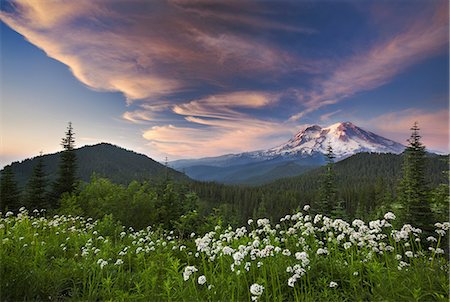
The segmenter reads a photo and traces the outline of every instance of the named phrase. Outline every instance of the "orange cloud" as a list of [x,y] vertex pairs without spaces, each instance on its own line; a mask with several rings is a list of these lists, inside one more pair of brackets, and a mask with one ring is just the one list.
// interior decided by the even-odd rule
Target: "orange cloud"
[[226,153],[251,151],[278,144],[289,138],[295,130],[291,125],[262,120],[246,115],[235,110],[237,108],[260,108],[276,103],[279,99],[279,95],[255,91],[242,91],[225,94],[213,95],[187,103],[174,106],[172,111],[183,116],[190,126],[184,127],[179,127],[171,125],[152,127],[144,132],[143,137],[150,141],[150,145],[156,148],[160,151],[173,157],[197,157],[218,155]]
[[283,127],[278,124],[259,121],[248,121],[243,124],[237,124],[236,122],[215,120],[211,121],[193,118],[188,120],[197,124],[207,125],[208,127],[199,128],[187,127],[177,127],[172,125],[152,127],[144,132],[143,137],[150,141],[149,145],[154,147],[161,152],[168,154],[173,158],[215,156],[223,154],[250,151],[267,148],[267,146],[277,145],[283,142],[291,136],[290,127]]

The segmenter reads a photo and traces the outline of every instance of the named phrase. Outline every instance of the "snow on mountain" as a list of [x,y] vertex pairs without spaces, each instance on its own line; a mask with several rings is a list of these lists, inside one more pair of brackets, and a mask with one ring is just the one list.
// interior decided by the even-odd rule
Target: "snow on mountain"
[[343,159],[359,152],[386,153],[401,153],[405,147],[401,144],[360,128],[349,122],[341,122],[324,128],[317,125],[310,126],[303,130],[297,133],[294,137],[284,144],[270,149],[236,154],[229,154],[216,157],[212,157],[197,159],[188,159],[171,162],[171,166],[177,169],[181,169],[192,166],[204,166],[227,167],[267,161],[272,161],[280,162],[293,160],[297,161],[300,160],[305,164],[307,164],[323,162],[323,156],[327,151],[328,145],[331,145],[337,160]]
[[266,157],[285,156],[289,157],[310,156],[318,153],[325,154],[330,144],[337,159],[342,159],[350,156],[356,153],[362,152],[385,153],[401,153],[405,147],[401,144],[360,128],[349,122],[342,122],[323,128],[317,125],[313,125],[298,133],[288,142],[277,147],[262,151],[252,152],[255,155]]

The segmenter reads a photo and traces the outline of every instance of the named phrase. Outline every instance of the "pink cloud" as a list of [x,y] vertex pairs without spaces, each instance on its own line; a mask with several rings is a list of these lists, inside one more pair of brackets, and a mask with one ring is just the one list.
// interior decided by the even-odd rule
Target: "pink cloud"
[[[1,11],[0,16],[1,20],[21,34],[33,44],[45,51],[47,55],[67,65],[77,79],[91,88],[103,91],[118,91],[123,93],[129,103],[137,99],[157,99],[197,87],[208,83],[215,86],[223,87],[231,76],[252,77],[263,74],[274,76],[285,70],[298,69],[310,69],[295,56],[266,42],[262,43],[256,39],[227,30],[213,18],[206,21],[202,15],[194,14],[182,5],[176,5],[170,2],[155,3],[152,10],[146,9],[146,1],[132,3],[139,9],[121,12],[118,3],[114,1],[58,1],[18,0],[14,3],[14,12]],[[249,15],[238,17],[242,23],[247,18],[249,23],[257,22]],[[283,27],[278,22],[267,26]]]
[[449,147],[449,110],[447,109],[432,112],[428,112],[421,109],[416,109],[412,108],[406,110],[384,114],[368,121],[361,121],[361,125],[367,126],[375,132],[406,145],[411,133],[410,129],[414,122],[418,122],[423,142],[428,149],[448,153],[450,152]]
[[231,119],[244,118],[244,115],[233,109],[234,108],[261,108],[277,102],[280,96],[279,94],[254,91],[240,91],[223,94],[213,95],[196,100],[191,101],[187,103],[176,105],[173,107],[173,111],[179,115],[188,116],[199,116],[212,118]]
[[337,103],[360,92],[371,90],[387,83],[395,76],[403,72],[409,67],[425,58],[444,52],[448,49],[448,28],[449,24],[448,13],[448,3],[442,2],[431,13],[427,12],[419,18],[407,23],[413,25],[402,29],[393,35],[377,42],[366,50],[356,52],[354,55],[337,64],[325,79],[319,79],[312,90],[300,92],[299,100],[303,103],[306,109],[291,116],[290,120],[295,121],[324,106]]

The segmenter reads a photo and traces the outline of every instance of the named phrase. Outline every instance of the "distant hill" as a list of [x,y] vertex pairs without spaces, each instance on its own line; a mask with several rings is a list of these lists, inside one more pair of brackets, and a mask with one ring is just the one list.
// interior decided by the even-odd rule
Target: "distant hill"
[[[151,179],[162,179],[167,175],[173,179],[178,180],[189,180],[189,178],[182,173],[166,167],[143,154],[139,154],[108,143],[102,143],[94,145],[81,147],[75,150],[78,166],[77,170],[79,178],[84,181],[89,181],[93,173],[108,178],[112,181],[118,183],[127,184],[134,180],[141,181]],[[21,162],[15,162],[11,164],[14,173],[19,186],[25,186],[38,159],[36,156],[35,158],[27,159]],[[46,172],[50,181],[56,180],[56,178],[61,151],[57,153],[44,155],[42,156],[44,163]]]
[[[372,185],[380,178],[385,185],[395,186],[397,181],[402,175],[402,171],[403,155],[387,153],[386,154],[368,153],[362,152],[336,163],[335,168],[338,188],[344,189],[355,189],[355,191],[365,186]],[[271,183],[265,186],[282,190],[307,190],[311,188],[319,189],[317,183],[320,177],[324,172],[324,166],[307,172],[302,175],[294,177],[280,179]],[[441,183],[446,183],[446,178],[442,171],[448,170],[448,156],[432,154],[428,153],[426,159],[426,178],[430,186],[434,187]]]

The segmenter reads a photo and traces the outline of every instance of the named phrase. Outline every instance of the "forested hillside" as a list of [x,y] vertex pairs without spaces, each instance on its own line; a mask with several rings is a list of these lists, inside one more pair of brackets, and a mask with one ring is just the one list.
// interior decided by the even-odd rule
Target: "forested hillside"
[[[272,218],[277,219],[287,212],[306,204],[313,204],[318,203],[321,180],[321,176],[324,172],[325,166],[308,172],[300,176],[282,179],[266,185],[257,187],[229,186],[213,183],[196,182],[191,185],[193,190],[203,199],[207,200],[211,204],[221,208],[225,216],[239,217],[241,222],[249,217],[265,215]],[[398,184],[402,174],[402,168],[403,156],[392,154],[378,154],[360,153],[335,164],[336,184],[339,199],[343,201],[343,207],[350,217],[368,218],[393,206]],[[448,165],[447,156],[441,156],[429,154],[426,159],[426,178],[430,189],[436,188],[441,184],[448,184],[448,179],[442,171],[448,171]]]
[[[99,176],[107,178],[116,183],[127,184],[134,180],[141,181],[151,179],[161,179],[167,176],[176,180],[186,180],[189,178],[179,172],[165,166],[144,155],[136,153],[108,143],[102,143],[94,145],[82,147],[74,150],[77,158],[77,175],[80,180],[88,182],[94,173]],[[14,162],[11,166],[19,187],[24,187],[31,175],[33,168],[38,163],[38,157],[27,159],[21,162]],[[61,152],[53,154],[43,155],[42,158],[44,166],[44,171],[48,178],[49,184],[56,179]]]

